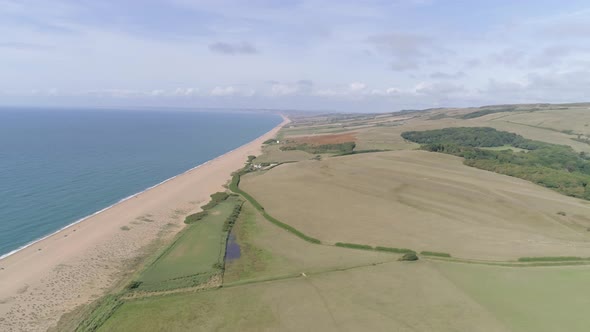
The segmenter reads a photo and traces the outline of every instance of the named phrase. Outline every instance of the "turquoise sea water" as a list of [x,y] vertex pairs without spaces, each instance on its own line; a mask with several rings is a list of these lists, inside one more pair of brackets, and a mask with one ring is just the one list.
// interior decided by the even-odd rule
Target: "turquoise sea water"
[[0,108],[0,256],[8,253],[123,199],[236,148],[265,133],[282,121],[278,115],[222,111],[195,112],[164,110],[158,111],[102,110],[76,109],[67,110],[51,109],[21,109]]

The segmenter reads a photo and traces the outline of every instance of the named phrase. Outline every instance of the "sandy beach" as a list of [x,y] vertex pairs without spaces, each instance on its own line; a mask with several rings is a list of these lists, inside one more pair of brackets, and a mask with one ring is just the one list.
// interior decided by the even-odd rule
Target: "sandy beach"
[[289,121],[285,118],[281,124],[253,141],[110,208],[79,223],[71,226],[10,256],[0,260],[0,331],[45,331],[56,324],[62,315],[82,304],[88,303],[101,296],[129,273],[132,262],[146,253],[147,248],[154,250],[154,240],[163,245],[182,229],[184,216],[199,210],[212,193],[222,190],[233,172],[241,167],[249,155],[260,155],[262,142],[272,137]]

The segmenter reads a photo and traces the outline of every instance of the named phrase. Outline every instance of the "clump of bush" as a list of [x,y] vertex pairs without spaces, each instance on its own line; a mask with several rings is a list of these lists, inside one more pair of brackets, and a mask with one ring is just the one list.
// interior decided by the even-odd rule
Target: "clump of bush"
[[416,253],[406,253],[398,260],[403,261],[417,261],[419,259]]
[[211,195],[210,194],[211,199],[209,202],[201,207],[203,210],[207,210],[212,208],[214,207],[221,202],[225,201],[229,196],[229,194],[225,192],[217,192]]
[[185,224],[190,224],[195,223],[201,220],[207,216],[208,216],[208,212],[205,210],[194,214],[192,214],[186,217],[184,221]]
[[143,283],[140,281],[131,281],[126,287],[127,290],[131,290],[136,289]]
[[358,244],[350,243],[346,243],[338,242],[334,245],[341,247],[356,249],[371,250],[374,248],[369,245]]
[[567,212],[561,211],[560,211],[556,213],[559,215],[564,216],[568,215],[565,213]]
[[262,143],[264,144],[275,144],[277,140],[278,139],[270,138],[272,139],[267,139],[267,140]]
[[256,156],[254,155],[249,155],[247,158],[247,162],[249,163],[253,161],[255,158],[256,160]]
[[419,253],[422,255],[427,256],[446,257],[449,258],[452,256],[448,253],[440,252],[427,251],[423,251]]
[[223,192],[217,192],[211,195],[210,194],[211,199],[208,203],[202,206],[202,211],[198,212],[199,213],[192,214],[186,217],[184,221],[185,224],[191,224],[199,221],[208,216],[208,211],[216,206],[230,197],[230,194]]

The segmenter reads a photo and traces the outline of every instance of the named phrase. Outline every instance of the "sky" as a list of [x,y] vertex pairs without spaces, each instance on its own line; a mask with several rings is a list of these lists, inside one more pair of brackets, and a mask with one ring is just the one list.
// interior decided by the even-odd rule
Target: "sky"
[[253,108],[380,112],[437,107],[458,107],[508,103],[567,102],[590,101],[590,1],[470,0],[369,0],[363,1],[271,0],[101,0],[0,0],[0,105],[36,106]]

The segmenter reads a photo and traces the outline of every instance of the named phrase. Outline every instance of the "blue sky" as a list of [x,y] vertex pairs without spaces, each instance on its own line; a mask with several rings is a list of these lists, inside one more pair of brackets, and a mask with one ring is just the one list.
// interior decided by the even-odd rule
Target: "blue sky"
[[586,1],[479,1],[431,0],[381,1],[257,0],[245,1],[215,0],[124,1],[56,0],[50,1],[0,0],[0,105],[77,106],[148,106],[274,108],[371,112],[447,106],[469,106],[504,103],[589,101],[590,81],[590,3]]

